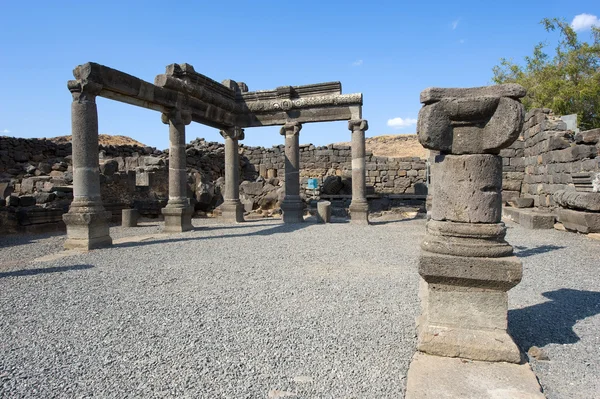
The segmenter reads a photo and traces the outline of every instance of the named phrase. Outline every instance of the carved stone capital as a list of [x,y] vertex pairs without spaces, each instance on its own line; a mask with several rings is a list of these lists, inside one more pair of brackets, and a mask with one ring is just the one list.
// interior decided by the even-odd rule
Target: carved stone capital
[[302,124],[298,122],[288,122],[283,126],[281,127],[280,132],[281,135],[287,135],[285,136],[292,135],[298,135],[302,127]]
[[69,80],[67,86],[73,97],[73,101],[86,102],[95,102],[95,98],[100,93],[102,89],[102,85],[97,83],[86,81],[73,80]]
[[522,128],[524,116],[524,109],[518,98],[525,96],[525,89],[515,84],[502,85],[464,89],[452,89],[428,88],[421,93],[421,102],[425,104],[419,113],[417,128],[417,132],[420,143],[426,148],[452,154],[497,154],[502,148],[506,148],[517,139]]
[[171,121],[174,124],[180,124],[189,125],[192,120],[191,113],[188,111],[184,111],[177,109],[173,109],[166,113],[161,113],[161,119],[164,124],[169,124]]
[[348,123],[348,129],[352,131],[358,130],[363,131],[369,130],[368,129],[368,124],[367,120],[361,119],[358,119],[354,120],[349,120]]
[[244,129],[236,126],[227,129],[221,130],[220,131],[221,136],[226,139],[228,137],[234,140],[243,140],[245,137]]

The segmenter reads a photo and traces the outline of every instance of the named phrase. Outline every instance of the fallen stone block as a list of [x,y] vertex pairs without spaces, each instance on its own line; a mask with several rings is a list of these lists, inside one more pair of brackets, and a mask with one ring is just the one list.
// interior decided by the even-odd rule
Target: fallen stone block
[[566,209],[558,209],[558,219],[563,224],[566,229],[586,234],[591,233],[600,233],[600,212],[589,212]]

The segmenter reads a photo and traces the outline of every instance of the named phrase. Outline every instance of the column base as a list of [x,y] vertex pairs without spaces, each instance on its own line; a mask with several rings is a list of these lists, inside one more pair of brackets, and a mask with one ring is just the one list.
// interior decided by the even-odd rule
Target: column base
[[244,207],[240,200],[226,200],[220,207],[222,214],[221,218],[224,222],[229,223],[237,223],[244,222]]
[[368,215],[368,204],[366,200],[364,201],[352,201],[349,207],[350,214],[351,218],[351,223],[356,224],[361,224],[365,225],[369,224]]
[[303,210],[304,206],[302,201],[300,198],[294,199],[284,198],[281,204],[281,209],[283,213],[283,219],[284,223],[300,223],[304,222],[303,214],[304,212]]
[[507,332],[508,290],[520,281],[522,273],[522,264],[516,257],[485,258],[464,257],[423,252],[420,259],[419,272],[423,279],[420,289],[420,295],[422,303],[422,313],[417,322],[418,328],[418,350],[432,355],[467,358],[474,360],[519,363],[521,359],[520,351]]
[[64,245],[64,249],[81,249],[88,250],[112,246],[112,239],[110,236],[108,222],[113,214],[104,210],[104,208],[100,206],[90,212],[90,208],[86,208],[87,212],[73,208],[67,213],[62,216],[67,228],[67,239]]
[[175,233],[188,231],[193,230],[193,226],[191,222],[192,211],[193,212],[192,208],[188,206],[183,208],[177,207],[178,208],[172,207],[170,208],[168,205],[160,211],[163,213],[165,223],[163,231],[167,233]]

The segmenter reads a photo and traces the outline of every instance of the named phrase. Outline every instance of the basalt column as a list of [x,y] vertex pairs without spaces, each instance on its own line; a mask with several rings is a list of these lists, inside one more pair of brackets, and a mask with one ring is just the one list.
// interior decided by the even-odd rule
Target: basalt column
[[300,157],[299,150],[299,133],[302,127],[301,123],[295,122],[288,122],[281,128],[280,133],[285,136],[285,195],[281,205],[284,223],[296,223],[303,222],[303,203],[300,196],[300,173],[299,161]]
[[92,83],[83,84],[78,81],[68,81],[68,87],[72,94],[73,100],[71,109],[72,115],[72,151],[73,173],[73,192],[74,198],[67,213],[62,216],[67,228],[67,239],[64,245],[67,249],[75,248],[92,249],[112,245],[108,224],[111,214],[105,210],[102,204],[100,192],[98,145],[98,121],[97,108],[95,100],[101,89],[100,85]]
[[229,129],[220,131],[220,133],[225,140],[225,183],[224,202],[221,206],[223,220],[227,222],[243,222],[243,206],[239,198],[239,156],[238,141],[244,139],[244,130],[238,127],[234,127]]
[[422,313],[418,321],[418,349],[429,354],[489,361],[520,362],[520,351],[507,332],[507,291],[520,282],[522,275],[522,264],[513,254],[513,249],[504,239],[506,229],[501,219],[502,158],[497,154],[516,140],[522,127],[524,110],[519,100],[526,94],[520,85],[509,84],[469,89],[449,89],[429,88],[421,93],[421,101],[424,105],[419,113],[418,136],[423,147],[439,152],[433,160],[431,167],[433,190],[431,217],[427,224],[427,233],[421,245],[422,251],[419,263],[419,273],[422,278],[421,291]]
[[368,205],[366,197],[366,189],[365,132],[368,128],[368,124],[366,120],[350,120],[347,125],[352,134],[351,140],[352,162],[352,200],[349,208],[351,216],[351,222],[357,224],[368,224]]
[[169,148],[169,199],[166,207],[161,210],[164,217],[165,223],[164,232],[180,232],[192,230],[191,217],[193,211],[190,205],[187,195],[187,179],[185,137],[185,126],[191,122],[191,114],[177,110],[173,110],[167,114],[162,114],[162,122],[169,125],[170,150]]

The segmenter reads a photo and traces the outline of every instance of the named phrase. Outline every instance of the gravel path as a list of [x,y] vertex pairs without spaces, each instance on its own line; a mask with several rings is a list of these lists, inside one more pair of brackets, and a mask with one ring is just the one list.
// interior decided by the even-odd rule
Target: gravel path
[[[155,235],[140,242],[125,242],[109,248],[43,262],[29,262],[35,257],[59,251],[65,236],[15,237],[0,246],[0,397],[22,398],[115,397],[264,398],[296,394],[295,398],[400,398],[403,394],[409,361],[415,349],[414,320],[419,311],[417,261],[424,220],[390,221],[363,227],[342,223],[287,226],[278,221],[261,220],[233,226],[220,225],[213,220],[195,220],[197,231],[159,237],[160,226],[154,222],[135,229],[110,228],[114,239],[131,235]],[[573,234],[555,231],[528,231],[511,223],[508,238],[518,249],[525,266],[524,281],[510,292],[510,328],[518,343],[526,349],[533,344],[543,348],[551,359],[532,363],[549,398],[584,398],[597,396],[600,359],[600,284],[598,273],[600,242]]]

